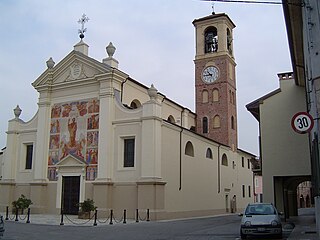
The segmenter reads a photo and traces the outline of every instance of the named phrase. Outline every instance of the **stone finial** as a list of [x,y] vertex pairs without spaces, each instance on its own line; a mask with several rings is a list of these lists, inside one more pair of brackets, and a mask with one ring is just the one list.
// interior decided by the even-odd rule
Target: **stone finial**
[[14,114],[16,119],[19,119],[20,116],[22,111],[19,106],[18,104],[14,110]]
[[116,48],[112,43],[111,41],[108,46],[106,48],[107,53],[110,58],[112,58],[115,52]]
[[114,58],[113,57],[114,54],[116,49],[114,45],[113,45],[111,41],[107,47],[106,46],[106,51],[108,55],[108,57],[104,59],[103,58],[103,63],[104,63],[114,68],[118,68],[118,66],[119,62]]
[[157,93],[158,91],[154,86],[152,83],[151,86],[148,90],[148,94],[150,98],[151,99],[155,99],[157,97]]
[[52,69],[54,67],[55,63],[52,58],[51,56],[47,62],[46,60],[46,64],[49,69]]

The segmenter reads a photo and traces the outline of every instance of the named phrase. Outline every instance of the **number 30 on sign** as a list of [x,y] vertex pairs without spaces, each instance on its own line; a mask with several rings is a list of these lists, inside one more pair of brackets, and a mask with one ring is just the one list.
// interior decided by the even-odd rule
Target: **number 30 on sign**
[[314,123],[314,121],[312,117],[309,113],[305,112],[298,112],[292,117],[291,124],[292,128],[298,133],[302,134],[310,132],[313,127]]

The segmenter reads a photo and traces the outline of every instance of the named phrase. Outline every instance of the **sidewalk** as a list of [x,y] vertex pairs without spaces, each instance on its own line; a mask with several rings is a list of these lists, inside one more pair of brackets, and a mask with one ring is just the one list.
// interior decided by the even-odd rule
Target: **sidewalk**
[[287,238],[288,240],[292,239],[297,240],[318,240],[320,239],[318,234],[316,230],[315,213],[315,209],[313,208],[306,208],[302,209],[299,209],[298,212],[299,216],[294,217],[290,217],[287,221],[287,223],[293,223],[295,226],[289,237]]

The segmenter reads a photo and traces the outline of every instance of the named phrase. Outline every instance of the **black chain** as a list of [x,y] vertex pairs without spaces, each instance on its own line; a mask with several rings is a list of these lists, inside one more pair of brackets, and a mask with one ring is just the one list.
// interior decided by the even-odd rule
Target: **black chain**
[[89,223],[94,217],[94,215],[86,221],[84,222],[79,223],[75,222],[66,215],[64,215],[67,219],[68,220],[73,224],[78,225],[83,225]]

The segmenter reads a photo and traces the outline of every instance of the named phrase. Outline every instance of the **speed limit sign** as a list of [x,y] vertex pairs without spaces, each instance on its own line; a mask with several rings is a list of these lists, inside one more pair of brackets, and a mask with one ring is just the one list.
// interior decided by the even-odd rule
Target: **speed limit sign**
[[309,132],[310,132],[313,127],[314,123],[314,121],[312,117],[309,113],[305,112],[298,112],[292,117],[291,124],[292,128],[298,133],[303,134]]

